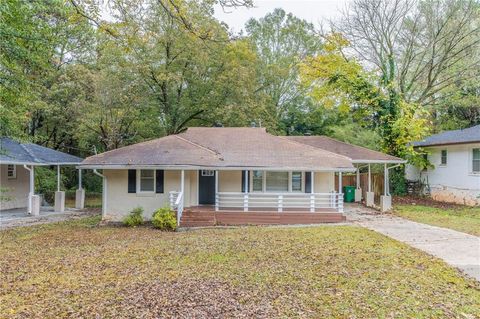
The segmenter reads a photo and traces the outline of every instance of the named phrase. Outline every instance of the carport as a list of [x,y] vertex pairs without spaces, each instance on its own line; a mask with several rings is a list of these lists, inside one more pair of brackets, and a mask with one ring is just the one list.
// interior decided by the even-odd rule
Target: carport
[[[41,204],[40,195],[35,193],[35,168],[39,166],[56,166],[57,170],[57,188],[55,195],[54,212],[63,212],[65,209],[65,192],[61,190],[61,166],[77,166],[82,160],[81,158],[32,143],[22,143],[9,138],[0,138],[0,186],[2,190],[1,194],[0,209],[2,211],[10,210],[10,211],[26,207],[28,214],[36,216],[40,215]],[[81,170],[79,170],[79,185],[76,192],[75,207],[80,209],[84,208],[85,193],[82,185]]]
[[[383,166],[384,174],[384,186],[383,195],[380,196],[380,211],[389,211],[392,207],[392,201],[389,189],[389,171],[394,168],[407,162],[403,159],[376,151],[364,147],[346,143],[324,136],[289,136],[288,138],[297,142],[302,143],[348,157],[352,162],[356,168],[356,180],[355,201],[359,203],[362,199],[362,190],[360,186],[360,170],[368,168],[368,181],[365,202],[366,206],[375,207],[374,198],[374,193],[372,190],[372,180],[371,175],[372,165],[379,164]],[[339,183],[339,192],[342,192],[342,179],[340,174]]]

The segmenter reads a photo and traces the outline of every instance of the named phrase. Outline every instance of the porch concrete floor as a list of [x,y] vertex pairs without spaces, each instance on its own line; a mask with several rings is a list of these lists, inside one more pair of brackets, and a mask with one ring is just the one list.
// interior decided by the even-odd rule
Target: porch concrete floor
[[53,207],[43,206],[42,205],[39,216],[29,215],[26,208],[20,208],[4,210],[0,210],[0,229],[15,227],[26,226],[45,223],[55,222],[79,218],[101,213],[98,209],[88,209],[80,210],[72,208],[68,208],[63,212],[55,212]]

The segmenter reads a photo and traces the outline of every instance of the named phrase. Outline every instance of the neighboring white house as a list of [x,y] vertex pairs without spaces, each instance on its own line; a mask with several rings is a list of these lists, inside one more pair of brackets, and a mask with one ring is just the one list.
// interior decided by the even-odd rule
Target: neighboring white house
[[480,205],[480,125],[466,129],[447,131],[437,134],[431,136],[422,141],[414,143],[415,148],[421,148],[427,152],[427,157],[433,168],[421,170],[408,164],[406,171],[406,179],[411,180],[420,181],[429,186],[431,195],[433,199],[440,201],[457,203],[471,206]]

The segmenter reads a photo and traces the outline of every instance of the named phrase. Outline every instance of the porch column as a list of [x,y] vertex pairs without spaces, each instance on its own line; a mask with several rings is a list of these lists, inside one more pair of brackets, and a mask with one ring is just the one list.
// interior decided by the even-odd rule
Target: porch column
[[219,203],[218,186],[218,170],[216,170],[214,171],[215,179],[215,211],[218,211],[219,209]]
[[65,192],[60,190],[60,182],[61,178],[60,165],[57,165],[57,191],[55,192],[55,196],[54,211],[57,212],[64,212],[65,210]]
[[388,169],[387,164],[384,164],[384,194],[381,198],[380,203],[380,208],[382,212],[385,212],[391,210],[392,206],[392,202],[391,197],[389,191],[389,173]]
[[355,198],[355,202],[361,202],[362,198],[362,191],[360,183],[360,167],[361,166],[357,165],[356,176],[356,181]]
[[313,171],[311,171],[311,187],[310,204],[310,212],[315,212],[315,187],[314,189],[315,181],[315,172]]
[[366,206],[371,207],[375,206],[374,205],[374,192],[371,191],[371,164],[368,164],[368,190],[366,193]]
[[248,211],[248,207],[249,195],[248,196],[249,188],[249,177],[248,170],[245,170],[244,173],[244,192],[243,205],[243,209],[244,211]]
[[343,194],[342,185],[343,180],[342,179],[342,172],[339,172],[338,175],[338,180],[339,190],[339,194]]
[[24,164],[24,168],[29,171],[29,185],[28,206],[28,213],[35,216],[39,216],[40,214],[40,196],[36,195],[35,194],[35,190],[34,171],[34,167],[32,164],[29,169],[28,166]]
[[82,209],[84,208],[85,198],[85,192],[82,185],[82,169],[79,169],[78,172],[78,189],[76,190],[75,201],[75,208],[78,209]]

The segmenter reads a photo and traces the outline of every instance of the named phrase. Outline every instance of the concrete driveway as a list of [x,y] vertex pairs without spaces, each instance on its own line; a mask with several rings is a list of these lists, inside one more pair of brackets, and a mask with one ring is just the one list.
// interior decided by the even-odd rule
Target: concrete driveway
[[453,230],[424,224],[411,221],[388,214],[381,214],[376,211],[357,204],[346,205],[345,212],[348,221],[378,232],[435,256],[442,259],[447,263],[459,269],[468,275],[480,281],[480,237],[475,236]]
[[74,209],[68,209],[64,212],[54,212],[52,207],[41,207],[40,216],[35,216],[29,215],[24,208],[5,210],[0,211],[0,230],[8,228],[26,226],[63,221],[81,218],[98,214],[100,213],[100,209],[86,209],[82,210]]

